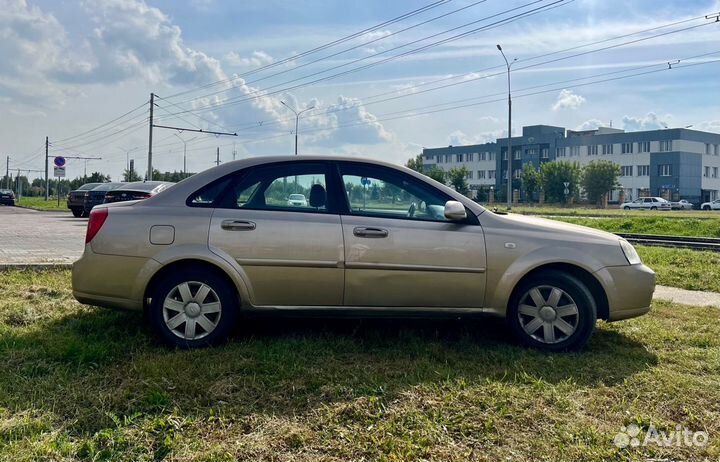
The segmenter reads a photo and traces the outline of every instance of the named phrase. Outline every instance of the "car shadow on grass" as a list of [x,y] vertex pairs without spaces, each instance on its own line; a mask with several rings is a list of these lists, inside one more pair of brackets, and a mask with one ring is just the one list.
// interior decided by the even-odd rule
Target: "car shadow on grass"
[[394,397],[416,386],[441,387],[460,382],[468,384],[499,383],[569,383],[580,388],[616,384],[656,364],[656,357],[639,342],[606,325],[598,330],[587,349],[579,353],[545,354],[515,345],[499,319],[309,319],[279,318],[245,319],[231,340],[217,347],[188,351],[170,349],[160,344],[147,327],[141,314],[90,309],[7,334],[0,344],[0,355],[9,359],[0,365],[0,407],[31,410],[39,403],[68,420],[75,431],[92,432],[112,425],[112,416],[163,413],[171,409],[186,415],[207,415],[209,409],[223,408],[223,412],[238,416],[260,413],[295,415],[326,405],[372,396]]

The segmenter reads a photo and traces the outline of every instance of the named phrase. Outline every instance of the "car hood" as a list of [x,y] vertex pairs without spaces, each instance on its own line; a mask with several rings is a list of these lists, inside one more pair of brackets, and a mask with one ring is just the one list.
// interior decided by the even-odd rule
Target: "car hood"
[[615,234],[600,230],[579,225],[548,219],[511,213],[506,215],[498,215],[515,228],[522,230],[545,234],[546,233],[555,235],[556,239],[561,239],[565,236],[576,238],[578,237],[604,241],[611,243],[617,243],[619,238]]

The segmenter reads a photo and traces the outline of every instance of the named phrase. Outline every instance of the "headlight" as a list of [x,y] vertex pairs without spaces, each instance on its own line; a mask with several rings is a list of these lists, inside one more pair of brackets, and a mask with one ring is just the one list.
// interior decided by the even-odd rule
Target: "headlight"
[[629,264],[633,265],[640,264],[641,260],[639,255],[635,249],[628,241],[624,239],[620,239],[619,241],[622,250]]

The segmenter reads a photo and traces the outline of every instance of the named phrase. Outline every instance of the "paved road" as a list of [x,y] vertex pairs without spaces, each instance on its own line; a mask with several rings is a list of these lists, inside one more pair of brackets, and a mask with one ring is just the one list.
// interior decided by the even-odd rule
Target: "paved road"
[[45,264],[72,263],[81,256],[84,246],[84,238],[87,219],[81,218],[74,218],[69,211],[43,212],[15,207],[0,206],[0,265],[29,264]]

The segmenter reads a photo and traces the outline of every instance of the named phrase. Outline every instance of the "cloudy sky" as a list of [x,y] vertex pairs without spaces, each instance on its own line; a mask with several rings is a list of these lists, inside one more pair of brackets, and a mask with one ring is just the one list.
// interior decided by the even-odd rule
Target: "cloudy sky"
[[[238,133],[235,138],[159,129],[154,130],[154,166],[161,170],[182,169],[183,138],[187,144],[188,170],[197,171],[212,167],[219,146],[222,161],[249,156],[293,153],[294,116],[280,101],[298,110],[315,107],[303,114],[300,125],[300,152],[368,156],[402,163],[425,147],[481,142],[507,133],[506,79],[498,42],[513,63],[513,133],[519,133],[523,125],[548,124],[587,129],[601,124],[633,130],[688,126],[720,133],[720,25],[703,17],[720,11],[720,0],[647,1],[643,0],[414,0],[310,1],[154,0],[0,0],[0,157],[11,156],[10,168],[43,169],[45,135],[51,139],[51,155],[98,156],[104,160],[88,162],[88,171],[102,171],[117,179],[125,168],[128,151],[140,170],[147,168],[148,102],[151,91],[159,95],[155,112],[157,124]],[[69,161],[68,175],[82,175],[82,161]]]

